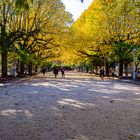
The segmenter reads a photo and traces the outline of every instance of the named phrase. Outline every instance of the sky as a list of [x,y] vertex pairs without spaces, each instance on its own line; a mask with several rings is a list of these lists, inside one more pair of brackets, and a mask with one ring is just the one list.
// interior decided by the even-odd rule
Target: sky
[[80,0],[61,0],[64,4],[66,8],[66,11],[70,12],[73,16],[74,20],[76,20],[82,13],[85,9],[87,9],[93,0],[84,0],[84,1],[82,4]]

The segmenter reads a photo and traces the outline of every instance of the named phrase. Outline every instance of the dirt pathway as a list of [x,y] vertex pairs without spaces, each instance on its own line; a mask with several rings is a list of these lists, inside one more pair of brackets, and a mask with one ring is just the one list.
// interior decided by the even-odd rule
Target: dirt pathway
[[118,81],[112,80],[106,80],[102,81],[97,78],[93,78],[80,74],[76,74],[68,73],[66,79],[59,78],[54,80],[53,75],[39,76],[33,78],[26,81],[10,84],[12,85],[0,86],[0,140],[127,140],[131,139],[140,140],[140,88],[136,85],[132,85],[128,83],[123,83]]

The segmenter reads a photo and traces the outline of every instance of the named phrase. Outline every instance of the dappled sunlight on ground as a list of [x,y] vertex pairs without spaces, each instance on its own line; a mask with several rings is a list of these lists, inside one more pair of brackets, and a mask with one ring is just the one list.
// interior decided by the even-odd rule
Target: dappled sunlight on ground
[[140,101],[140,98],[137,98],[133,100]]
[[140,98],[136,99],[138,98],[134,98],[124,99],[116,99],[118,98],[114,99],[114,101],[118,101],[132,104],[139,105],[140,105]]
[[91,89],[87,89],[90,91],[99,92],[105,94],[120,94],[120,91],[113,91],[110,89],[106,89],[102,88],[98,89],[93,88]]
[[56,102],[59,103],[61,105],[66,105],[78,108],[84,108],[88,106],[90,106],[94,107],[96,105],[89,103],[84,103],[80,101],[72,99],[62,99]]
[[32,117],[32,115],[29,110],[21,110],[9,109],[5,109],[7,110],[0,111],[0,115],[5,116],[14,116],[20,114],[18,113],[22,113],[24,116],[28,117]]
[[72,138],[66,139],[69,140],[90,140],[87,136],[81,135],[77,136],[73,136]]
[[101,96],[106,99],[110,99],[112,97],[106,96]]
[[139,91],[139,93],[140,93],[139,89],[140,88],[134,85],[129,85],[131,84],[127,85],[125,84],[124,86],[120,86],[119,82],[118,84],[114,84],[113,87],[114,90],[132,90],[133,87],[133,91]]

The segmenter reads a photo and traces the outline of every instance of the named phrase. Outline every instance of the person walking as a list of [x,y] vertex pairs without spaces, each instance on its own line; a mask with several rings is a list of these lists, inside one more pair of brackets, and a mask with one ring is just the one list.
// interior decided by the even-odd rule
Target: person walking
[[54,67],[53,71],[55,78],[57,78],[58,72],[58,68]]
[[12,72],[14,78],[16,79],[17,78],[16,67],[13,67]]
[[42,72],[44,76],[46,72],[46,68],[42,68]]
[[62,78],[65,78],[65,73],[64,68],[61,68],[61,72]]
[[100,74],[101,80],[104,80],[104,69],[101,68],[100,70]]

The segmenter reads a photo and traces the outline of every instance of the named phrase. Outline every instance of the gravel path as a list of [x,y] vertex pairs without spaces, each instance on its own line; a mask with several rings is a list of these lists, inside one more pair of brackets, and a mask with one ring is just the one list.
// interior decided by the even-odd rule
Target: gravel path
[[55,79],[50,75],[42,76],[38,76],[28,80],[10,84],[0,86],[0,140],[128,140],[132,139],[136,140],[140,140],[140,86],[113,80],[109,80],[105,79],[104,82],[97,78],[92,78],[87,75],[83,75],[76,73],[68,73],[65,79],[60,79],[62,78]]

